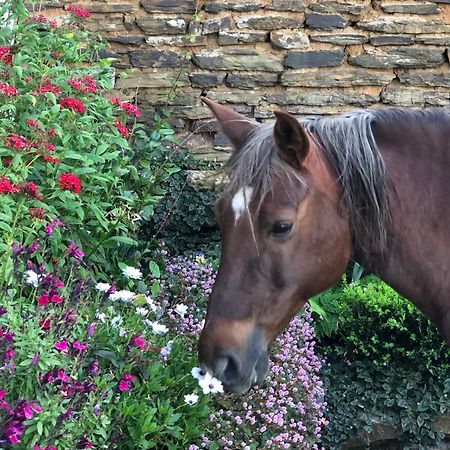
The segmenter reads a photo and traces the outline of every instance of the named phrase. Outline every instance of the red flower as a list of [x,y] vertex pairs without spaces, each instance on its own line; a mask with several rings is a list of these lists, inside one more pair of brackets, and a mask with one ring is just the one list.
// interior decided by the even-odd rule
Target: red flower
[[52,303],[56,303],[59,304],[63,302],[63,299],[57,295],[55,294],[56,295],[52,295],[52,298],[51,296],[50,300]]
[[66,97],[60,101],[60,109],[69,109],[76,113],[84,113],[86,110],[84,104],[79,100],[74,98],[68,97]]
[[52,157],[49,155],[43,155],[42,158],[45,161],[51,164],[59,164],[61,159]]
[[28,127],[38,129],[40,129],[40,125],[39,122],[33,119],[28,119],[26,122],[28,126]]
[[37,304],[40,306],[46,306],[50,301],[49,296],[47,293],[42,295],[37,299]]
[[59,176],[59,184],[60,188],[64,190],[68,190],[74,193],[79,193],[81,190],[81,181],[76,175],[68,173],[65,173]]
[[130,115],[134,115],[136,117],[140,117],[141,115],[141,113],[137,106],[129,102],[121,102],[120,105],[123,111]]
[[9,65],[12,65],[12,55],[10,52],[11,48],[6,46],[0,46],[0,60]]
[[23,136],[22,136],[15,134],[11,134],[11,135],[5,138],[5,146],[13,148],[16,148],[23,149],[31,145],[28,139]]
[[128,139],[130,135],[130,131],[126,126],[122,125],[118,119],[116,120],[115,120],[113,124],[116,129],[117,129],[119,133],[127,139]]
[[37,200],[42,200],[43,196],[38,190],[38,188],[34,182],[24,182],[20,187],[20,192],[28,196]]
[[50,128],[48,132],[48,135],[51,137],[56,137],[56,132],[54,128]]
[[16,192],[17,192],[17,187],[10,182],[6,177],[0,177],[0,194],[12,194]]
[[73,89],[86,93],[90,92],[93,93],[97,90],[98,87],[94,80],[92,76],[88,75],[82,77],[69,79],[67,82]]
[[48,92],[50,92],[57,96],[61,93],[61,89],[59,86],[55,85],[50,82],[46,82],[40,86],[39,87],[36,92],[39,95],[43,95]]
[[8,85],[8,84],[0,82],[0,93],[6,96],[16,96],[18,95],[18,91],[16,87]]
[[86,10],[78,6],[74,5],[69,5],[65,7],[66,10],[70,12],[76,16],[80,18],[88,18],[90,15],[90,13]]
[[36,208],[30,207],[29,209],[29,213],[30,217],[38,219],[44,219],[45,217],[45,211],[40,207]]
[[109,100],[109,103],[113,105],[117,105],[121,103],[122,99],[118,97],[114,97]]
[[57,28],[57,24],[56,20],[50,20],[46,18],[43,14],[39,13],[35,15],[26,19],[25,22],[26,24],[34,22],[49,25],[53,29]]
[[49,143],[48,142],[44,144],[44,148],[48,151],[51,152],[55,150],[56,148],[55,144]]

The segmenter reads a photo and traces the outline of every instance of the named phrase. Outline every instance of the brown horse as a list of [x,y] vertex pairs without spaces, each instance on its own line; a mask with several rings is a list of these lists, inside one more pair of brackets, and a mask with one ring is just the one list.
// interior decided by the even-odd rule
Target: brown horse
[[230,183],[216,207],[216,214],[222,237],[222,255],[217,277],[209,302],[205,325],[199,341],[200,364],[222,381],[227,390],[242,393],[263,380],[268,368],[267,347],[310,297],[330,287],[339,280],[351,257],[413,302],[436,326],[450,345],[450,111],[441,109],[419,111],[398,109],[360,111],[336,118],[312,118],[299,121],[289,114],[277,112],[275,123],[258,124],[209,99],[205,100],[236,149],[224,168]]

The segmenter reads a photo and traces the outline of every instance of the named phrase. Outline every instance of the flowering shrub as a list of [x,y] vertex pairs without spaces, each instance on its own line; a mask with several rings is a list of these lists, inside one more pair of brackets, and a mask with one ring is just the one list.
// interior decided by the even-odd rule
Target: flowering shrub
[[[155,127],[147,133],[141,124],[134,123],[140,112],[136,105],[127,99],[111,98],[108,92],[113,76],[109,59],[96,60],[96,56],[103,43],[83,29],[82,20],[90,14],[78,6],[70,5],[66,7],[68,18],[63,21],[48,20],[43,14],[30,15],[21,1],[6,1],[0,10],[0,191],[2,206],[0,229],[6,234],[0,245],[0,256],[5,279],[10,280],[12,276],[11,244],[14,240],[28,244],[56,218],[64,224],[64,233],[59,233],[60,239],[54,242],[53,253],[63,250],[70,240],[80,244],[97,270],[111,273],[118,260],[137,245],[136,236],[140,223],[151,216],[154,205],[162,193],[161,182],[178,168],[163,158],[168,152],[167,145],[173,141],[173,130],[157,115]],[[38,216],[30,211],[39,211]]]

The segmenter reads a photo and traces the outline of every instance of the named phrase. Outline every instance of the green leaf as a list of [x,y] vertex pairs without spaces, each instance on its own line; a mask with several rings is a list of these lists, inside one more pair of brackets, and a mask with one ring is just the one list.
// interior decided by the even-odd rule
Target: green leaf
[[161,273],[160,270],[160,269],[157,263],[153,261],[150,261],[149,265],[149,269],[154,278],[160,278]]

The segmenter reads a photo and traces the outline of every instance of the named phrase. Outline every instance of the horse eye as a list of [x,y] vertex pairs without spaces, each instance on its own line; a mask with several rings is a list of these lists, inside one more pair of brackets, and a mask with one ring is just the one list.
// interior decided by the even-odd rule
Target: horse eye
[[274,224],[271,231],[272,235],[273,235],[277,237],[281,237],[289,233],[293,226],[293,222],[279,221]]

